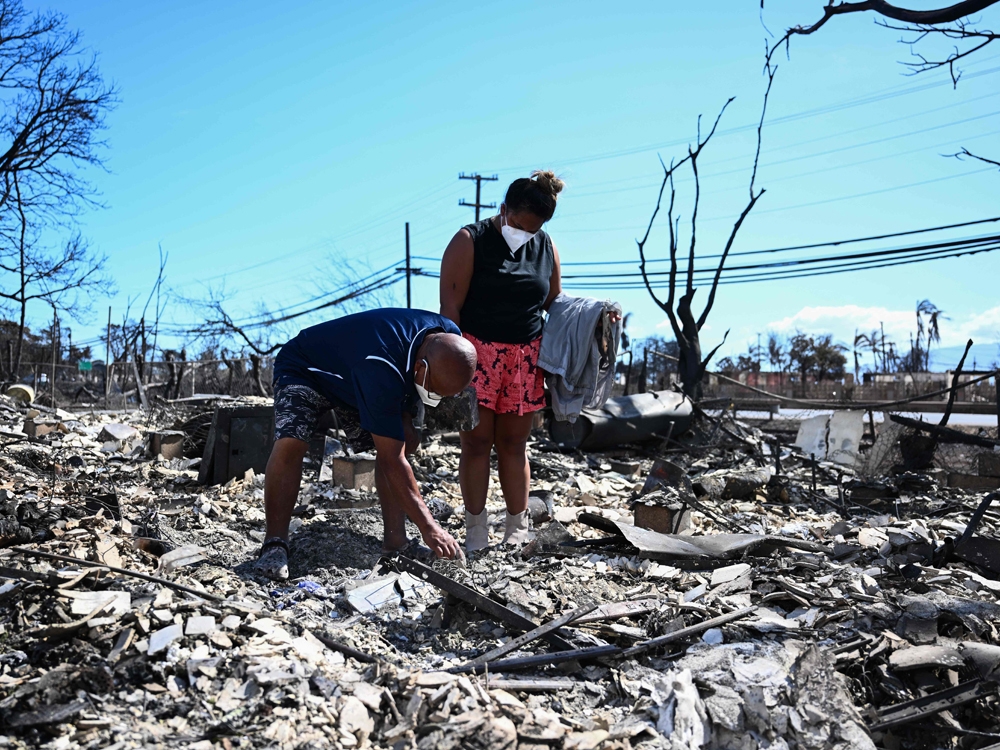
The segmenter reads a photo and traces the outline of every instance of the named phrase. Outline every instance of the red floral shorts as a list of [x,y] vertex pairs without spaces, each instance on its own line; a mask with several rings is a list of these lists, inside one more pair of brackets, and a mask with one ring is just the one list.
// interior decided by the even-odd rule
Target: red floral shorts
[[465,332],[463,336],[475,346],[477,354],[477,367],[472,383],[476,390],[479,405],[500,414],[513,414],[524,415],[544,408],[544,373],[538,366],[541,337],[527,344],[511,344],[482,341]]

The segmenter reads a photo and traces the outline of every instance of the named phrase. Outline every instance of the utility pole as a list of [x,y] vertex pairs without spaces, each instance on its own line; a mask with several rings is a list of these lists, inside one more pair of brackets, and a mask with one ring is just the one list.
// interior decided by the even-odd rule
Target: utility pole
[[464,200],[460,200],[459,205],[466,207],[474,207],[475,211],[475,220],[477,223],[480,219],[480,208],[496,208],[496,203],[484,204],[481,203],[481,183],[484,181],[498,181],[497,174],[490,177],[484,177],[476,173],[469,175],[460,172],[459,179],[472,180],[476,181],[476,197],[474,203],[469,203]]
[[409,310],[412,306],[411,287],[411,258],[409,222],[405,222],[405,263],[406,285],[406,306]]
[[761,335],[759,332],[757,335],[757,380],[756,384],[759,388],[760,384],[761,362],[762,357],[761,342]]
[[55,305],[53,305],[52,347],[51,378],[51,391],[52,407],[56,409],[56,366],[58,346],[58,335],[57,331],[58,325],[57,311]]
[[109,401],[111,368],[110,355],[111,333],[111,319],[112,309],[109,305],[108,323],[107,328],[106,349],[104,385],[105,395],[105,409],[110,410]]

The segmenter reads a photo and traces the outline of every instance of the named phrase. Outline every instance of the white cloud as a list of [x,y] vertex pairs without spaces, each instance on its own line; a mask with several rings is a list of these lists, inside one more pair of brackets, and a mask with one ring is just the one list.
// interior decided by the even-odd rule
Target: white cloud
[[[786,335],[798,330],[810,333],[832,333],[835,339],[847,344],[853,343],[855,331],[869,333],[884,327],[887,338],[896,342],[900,351],[905,351],[916,328],[916,318],[914,310],[893,310],[883,307],[865,307],[857,305],[836,306],[806,306],[793,315],[769,323],[767,328]],[[941,346],[961,345],[970,337],[980,344],[994,343],[1000,340],[1000,305],[980,313],[966,316],[960,319],[948,319],[940,320]]]
[[962,334],[959,338],[964,339],[972,338],[978,343],[994,343],[1000,341],[1000,305],[979,314],[973,315],[961,326]]
[[916,319],[913,311],[890,310],[883,307],[864,307],[857,305],[844,305],[840,306],[806,306],[791,316],[769,323],[766,328],[786,335],[798,330],[810,333],[832,333],[835,339],[845,343],[853,343],[855,332],[868,333],[884,328],[887,337],[901,345],[908,344],[910,334],[915,328]]

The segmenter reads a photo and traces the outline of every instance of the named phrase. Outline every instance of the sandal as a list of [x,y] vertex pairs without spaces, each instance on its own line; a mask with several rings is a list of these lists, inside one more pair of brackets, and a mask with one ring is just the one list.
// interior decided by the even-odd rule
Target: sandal
[[289,576],[288,562],[289,552],[289,547],[286,541],[279,537],[272,537],[265,540],[260,550],[257,561],[254,565],[256,572],[270,579],[280,581],[287,580]]

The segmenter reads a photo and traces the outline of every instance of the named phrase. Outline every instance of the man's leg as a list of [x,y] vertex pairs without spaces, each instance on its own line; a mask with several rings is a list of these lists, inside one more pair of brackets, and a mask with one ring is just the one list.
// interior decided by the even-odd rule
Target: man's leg
[[301,483],[303,459],[309,447],[308,443],[298,439],[285,437],[277,439],[274,444],[266,467],[264,493],[264,500],[266,519],[266,539],[277,537],[287,541],[290,521],[297,499]]

